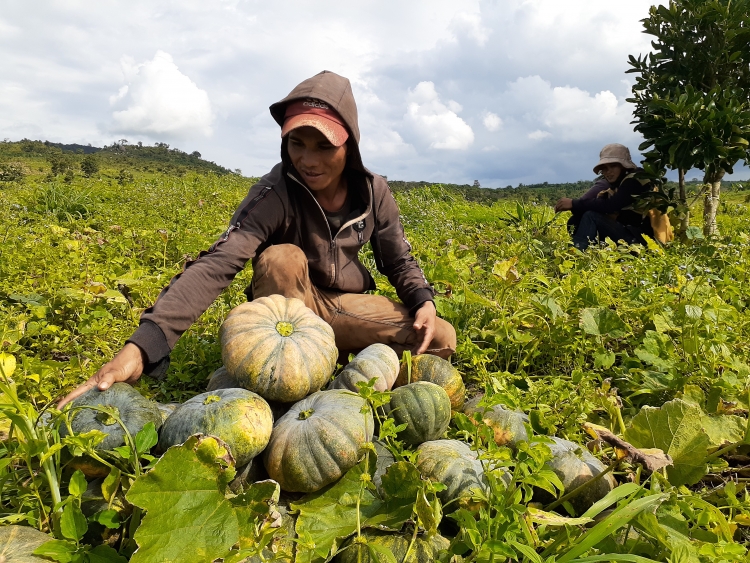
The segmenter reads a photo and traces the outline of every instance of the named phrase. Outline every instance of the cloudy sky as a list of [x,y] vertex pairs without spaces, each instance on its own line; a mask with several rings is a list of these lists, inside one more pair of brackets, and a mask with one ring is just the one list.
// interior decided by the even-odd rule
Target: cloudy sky
[[249,175],[262,175],[278,160],[279,132],[267,109],[302,80],[326,68],[350,78],[359,107],[364,162],[370,169],[394,179],[469,183],[476,179],[490,187],[547,181],[558,182],[590,178],[602,144],[620,142],[629,146],[637,161],[638,136],[632,131],[629,95],[632,77],[625,74],[627,57],[649,51],[649,39],[639,31],[653,0],[464,0],[244,1],[240,0],[58,1],[3,0],[0,22],[0,138],[29,138],[101,146],[123,138],[132,143],[163,141]]

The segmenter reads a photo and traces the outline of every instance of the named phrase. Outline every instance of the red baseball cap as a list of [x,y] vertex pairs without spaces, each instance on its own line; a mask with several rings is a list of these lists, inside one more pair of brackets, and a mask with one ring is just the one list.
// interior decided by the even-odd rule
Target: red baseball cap
[[285,110],[284,121],[281,132],[282,138],[294,129],[305,126],[313,127],[320,131],[329,141],[333,145],[338,147],[344,144],[349,136],[345,123],[336,111],[331,108],[328,104],[319,100],[310,98],[311,99],[300,100],[290,103]]

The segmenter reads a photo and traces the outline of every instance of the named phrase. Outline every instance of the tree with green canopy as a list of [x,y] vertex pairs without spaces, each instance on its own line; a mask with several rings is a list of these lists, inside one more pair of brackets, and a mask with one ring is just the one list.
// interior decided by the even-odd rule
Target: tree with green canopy
[[684,179],[686,171],[696,167],[704,172],[704,235],[718,234],[716,219],[722,178],[741,160],[749,163],[750,115],[750,0],[671,0],[668,6],[651,6],[648,18],[643,19],[644,33],[653,36],[652,45],[653,51],[644,56],[629,57],[630,73],[638,74],[629,101],[635,105],[634,116],[635,130],[641,133],[645,139],[638,149],[646,150],[644,168],[647,174],[655,178],[663,177],[667,168],[679,171],[679,202],[675,205],[681,221],[677,232],[684,233],[688,223],[688,208]]

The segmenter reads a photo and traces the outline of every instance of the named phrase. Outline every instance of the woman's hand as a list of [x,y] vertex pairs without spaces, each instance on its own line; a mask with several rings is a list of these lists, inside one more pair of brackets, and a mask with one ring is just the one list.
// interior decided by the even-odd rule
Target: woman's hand
[[427,349],[433,337],[435,329],[436,311],[433,301],[427,301],[417,310],[413,327],[417,333],[418,343],[412,353],[415,355],[423,354]]
[[62,408],[66,404],[95,386],[101,391],[108,389],[114,382],[124,382],[132,384],[138,380],[144,369],[144,358],[140,348],[131,343],[127,343],[119,353],[109,362],[104,365],[91,377],[84,383],[71,392],[58,403],[58,408]]
[[572,198],[560,198],[556,203],[554,209],[555,213],[559,213],[559,212],[572,210]]

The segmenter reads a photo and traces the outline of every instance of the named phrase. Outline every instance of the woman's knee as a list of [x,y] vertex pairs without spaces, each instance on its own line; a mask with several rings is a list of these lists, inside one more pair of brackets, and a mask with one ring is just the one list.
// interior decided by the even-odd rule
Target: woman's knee
[[446,359],[455,353],[457,344],[457,337],[455,329],[450,323],[440,318],[436,318],[434,334],[428,348],[427,353]]
[[291,244],[271,245],[260,254],[256,263],[255,270],[266,269],[275,271],[281,269],[285,270],[291,268],[307,267],[307,258],[301,248]]

